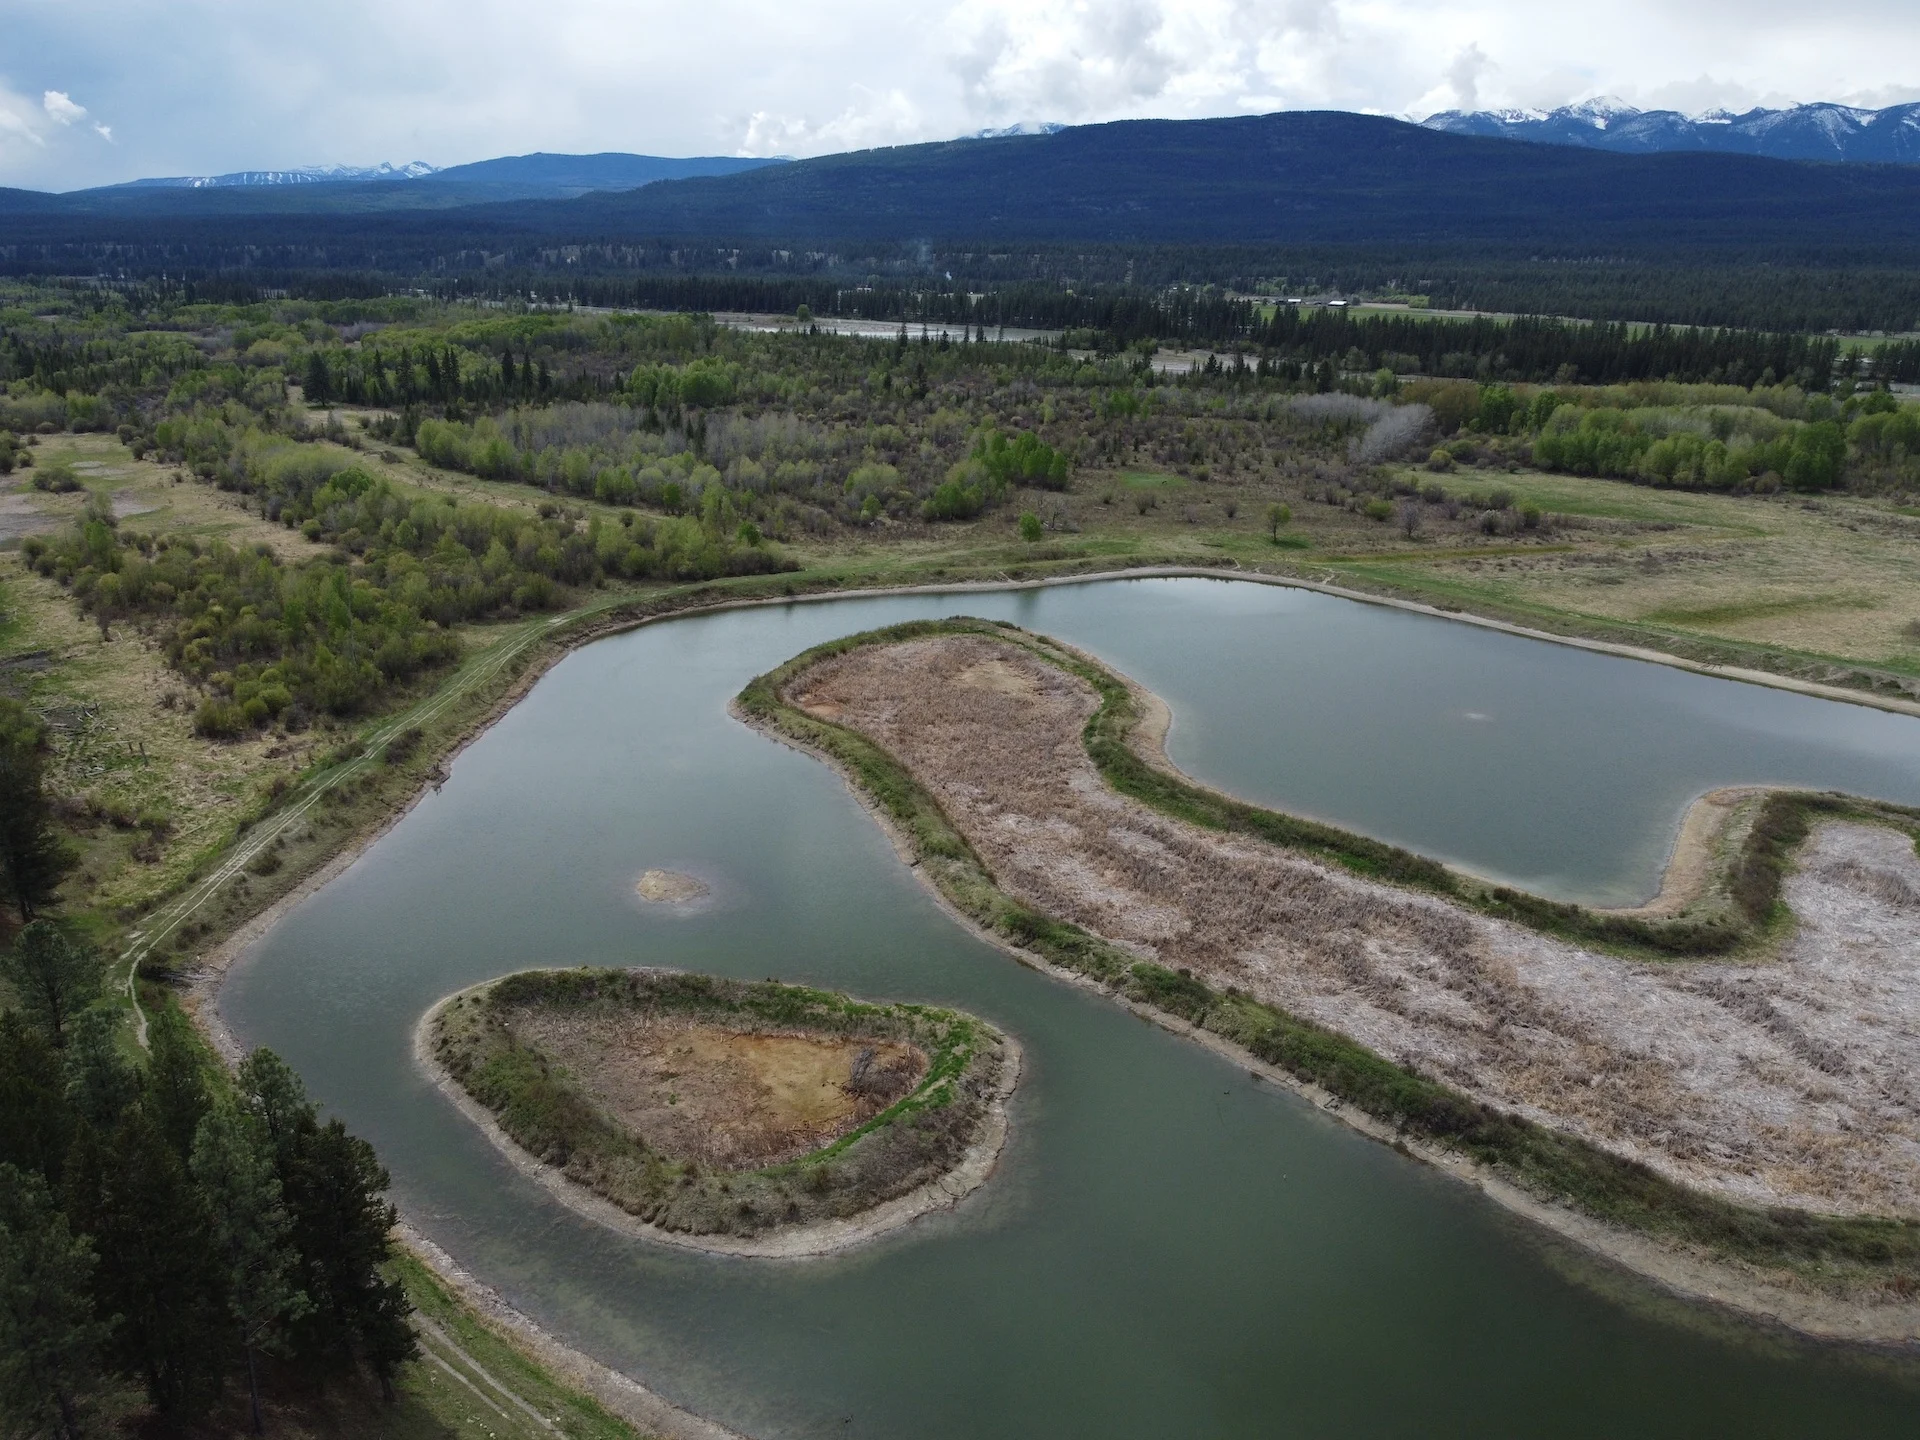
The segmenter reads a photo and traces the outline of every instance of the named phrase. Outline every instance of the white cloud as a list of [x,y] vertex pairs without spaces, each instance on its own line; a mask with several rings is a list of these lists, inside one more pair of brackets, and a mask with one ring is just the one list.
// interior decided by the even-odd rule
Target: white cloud
[[113,141],[112,126],[102,123],[95,123],[92,128],[102,139],[111,144]]
[[926,118],[899,88],[878,92],[855,85],[852,98],[839,114],[820,122],[807,116],[755,111],[745,119],[736,151],[743,156],[764,156],[827,153],[893,144],[904,138],[923,138],[927,128]]
[[67,93],[49,89],[43,95],[43,107],[46,114],[61,125],[69,125],[86,117],[87,111],[85,107],[74,102]]
[[1447,70],[1447,80],[1452,89],[1457,109],[1468,111],[1479,109],[1479,81],[1482,74],[1492,67],[1492,63],[1476,42],[1461,50]]

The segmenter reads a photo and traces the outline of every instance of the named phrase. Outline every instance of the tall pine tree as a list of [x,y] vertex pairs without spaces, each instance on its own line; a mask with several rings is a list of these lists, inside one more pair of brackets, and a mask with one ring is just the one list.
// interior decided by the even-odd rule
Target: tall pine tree
[[198,1127],[189,1168],[211,1215],[214,1250],[221,1265],[228,1310],[246,1361],[252,1430],[263,1433],[256,1352],[274,1345],[281,1323],[304,1312],[310,1304],[294,1279],[298,1258],[289,1241],[290,1222],[283,1205],[272,1145],[259,1122],[250,1114],[224,1102],[210,1109]]
[[45,727],[20,702],[0,697],[0,891],[25,922],[52,903],[59,884],[78,859],[54,830],[50,800],[44,789],[44,768],[47,742]]
[[419,1351],[408,1317],[412,1309],[402,1286],[380,1273],[391,1254],[391,1232],[398,1215],[384,1197],[390,1179],[368,1143],[349,1134],[338,1119],[321,1124],[296,1075],[271,1050],[256,1050],[240,1067],[237,1084],[248,1108],[257,1117],[274,1152],[299,1260],[299,1279],[312,1306],[291,1325],[295,1353],[331,1366],[347,1366],[357,1359],[369,1365],[390,1397],[393,1374]]
[[55,1435],[61,1440],[79,1440],[86,1399],[100,1384],[99,1352],[108,1332],[95,1316],[90,1286],[96,1261],[90,1242],[73,1234],[41,1178],[0,1162],[0,1416],[7,1418],[9,1433]]
[[90,1237],[100,1258],[93,1285],[95,1313],[120,1317],[107,1353],[113,1368],[140,1378],[156,1411],[168,1423],[188,1422],[207,1413],[222,1389],[228,1327],[220,1266],[205,1205],[188,1178],[186,1169],[144,1104],[135,1104],[109,1136],[84,1129],[66,1168],[66,1211],[71,1223]]
[[16,937],[12,948],[0,957],[0,971],[5,974],[25,1009],[38,1023],[56,1048],[64,1048],[72,1020],[99,994],[103,963],[94,948],[72,937],[50,921],[38,920],[26,926]]

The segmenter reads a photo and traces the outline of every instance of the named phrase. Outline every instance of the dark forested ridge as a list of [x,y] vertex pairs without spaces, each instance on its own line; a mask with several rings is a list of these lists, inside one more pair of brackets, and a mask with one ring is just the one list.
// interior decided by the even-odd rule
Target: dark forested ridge
[[[1778,330],[1911,330],[1920,319],[1920,166],[1827,165],[1718,154],[1627,155],[1444,134],[1384,118],[1334,113],[1294,113],[1222,120],[1121,122],[1033,135],[874,150],[558,200],[398,210],[390,197],[417,186],[457,200],[479,183],[450,172],[415,181],[229,189],[128,191],[146,211],[114,209],[131,201],[0,191],[0,274],[186,277],[217,300],[279,290],[323,299],[400,290],[612,304],[845,311],[819,297],[892,286],[912,295],[1041,287],[1060,293],[1099,286],[1150,292],[1178,284],[1427,294],[1438,307]],[[361,213],[326,213],[326,191],[352,191]],[[1037,314],[995,306],[1005,323],[1040,323]]]
[[[302,215],[309,239],[348,240],[367,225],[366,241],[390,246],[425,232],[442,238],[546,234],[573,238],[700,237],[830,242],[973,239],[1104,243],[1477,244],[1578,254],[1698,243],[1729,254],[1912,253],[1920,248],[1920,166],[1830,166],[1715,154],[1621,155],[1445,134],[1396,120],[1334,112],[1292,112],[1265,116],[1183,121],[1123,121],[1031,135],[876,149],[582,197],[568,204],[526,203],[465,208],[452,216],[323,219]],[[167,214],[179,239],[192,238],[194,221],[230,219],[239,209],[261,216],[252,243],[287,243],[301,230],[270,219],[337,189],[392,194],[510,176],[446,173],[417,181],[195,190],[137,188],[53,196],[14,191],[4,197],[18,240],[115,235],[116,206],[137,205],[142,220]]]
[[634,195],[586,197],[569,211],[526,220],[576,231],[833,239],[973,236],[981,239],[1294,243],[1488,240],[1503,245],[1640,248],[1690,242],[1732,249],[1834,245],[1842,228],[1846,244],[1912,251],[1920,212],[1920,170],[1901,166],[1830,167],[1741,156],[1696,154],[1620,155],[1442,134],[1400,121],[1334,112],[1295,112],[1228,119],[1112,122],[1039,135],[893,148],[826,157],[744,175],[665,184]]
[[738,157],[663,157],[614,152],[580,155],[537,152],[463,164],[416,174],[323,176],[276,184],[279,177],[302,172],[244,172],[231,176],[138,181],[61,193],[0,189],[0,214],[222,217],[237,215],[319,215],[451,208],[503,202],[570,199],[594,191],[628,191],[659,181],[736,174],[784,161]]

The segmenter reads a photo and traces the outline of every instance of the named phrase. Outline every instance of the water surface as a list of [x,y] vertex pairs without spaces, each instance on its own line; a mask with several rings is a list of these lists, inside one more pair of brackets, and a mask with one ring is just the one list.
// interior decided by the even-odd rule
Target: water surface
[[[827,638],[906,618],[965,613],[1013,619],[1093,652],[1170,700],[1175,760],[1209,781],[1562,895],[1635,899],[1649,890],[1686,801],[1716,784],[1784,780],[1920,801],[1920,722],[1300,592],[1199,580],[1143,580],[991,594],[873,598],[692,617],[601,641],[570,656],[454,764],[449,782],[269,935],[223,988],[221,1006],[236,1035],[286,1054],[321,1100],[379,1148],[408,1217],[545,1326],[688,1406],[761,1436],[1664,1436],[1911,1435],[1920,1391],[1908,1377],[1831,1351],[1785,1349],[1574,1280],[1536,1236],[1459,1186],[1356,1136],[1308,1105],[1098,999],[1023,969],[946,918],[829,770],[731,721],[724,705],[748,678]],[[1020,1037],[1029,1060],[1003,1170],[960,1209],[836,1260],[777,1264],[710,1258],[625,1240],[576,1217],[518,1175],[409,1065],[409,1035],[421,1012],[444,993],[526,965],[636,963],[779,978],[969,1007]],[[716,903],[694,916],[649,909],[630,895],[635,876],[656,865],[716,879]]]

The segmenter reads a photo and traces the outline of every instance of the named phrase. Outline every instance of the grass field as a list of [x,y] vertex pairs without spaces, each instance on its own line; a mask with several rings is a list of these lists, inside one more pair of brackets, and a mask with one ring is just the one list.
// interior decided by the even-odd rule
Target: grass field
[[1644,632],[1648,643],[1685,639],[1732,642],[1746,649],[1873,666],[1904,675],[1920,675],[1920,565],[1920,523],[1882,502],[1842,497],[1739,497],[1659,491],[1614,481],[1522,472],[1501,477],[1521,503],[1606,524],[1600,531],[1566,530],[1560,538],[1574,542],[1570,552],[1456,557],[1417,567],[1389,555],[1347,562],[1361,576],[1461,606],[1555,617],[1562,623],[1627,624]]

